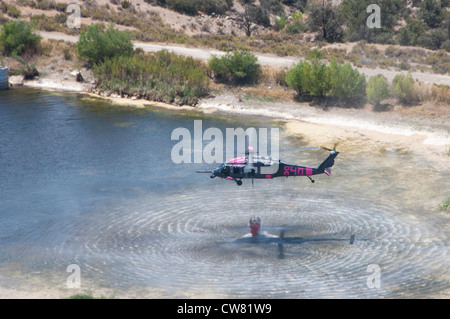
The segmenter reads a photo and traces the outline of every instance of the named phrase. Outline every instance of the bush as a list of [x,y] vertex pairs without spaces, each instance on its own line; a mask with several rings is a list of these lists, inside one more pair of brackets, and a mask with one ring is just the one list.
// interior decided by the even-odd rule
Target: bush
[[439,209],[442,211],[450,211],[450,197],[445,200],[439,205]]
[[280,31],[284,29],[286,25],[286,20],[284,15],[282,15],[280,16],[275,18],[275,22],[274,26],[275,30],[279,32]]
[[441,44],[441,49],[446,50],[444,51],[450,52],[450,40],[447,40]]
[[27,66],[23,74],[24,76],[23,80],[31,80],[40,75],[39,74],[39,73],[35,66],[34,65],[32,66]]
[[221,57],[214,56],[209,62],[209,68],[213,71],[217,81],[230,84],[247,84],[256,83],[260,74],[260,66],[257,62],[257,57],[251,53],[236,51],[232,53],[227,53],[225,56]]
[[415,82],[410,73],[406,74],[400,74],[396,75],[393,81],[393,90],[395,95],[400,103],[407,105],[411,105],[417,103],[419,99],[418,94],[415,87]]
[[300,95],[304,95],[308,94],[308,93],[305,88],[305,78],[303,69],[305,68],[305,65],[309,62],[301,61],[299,63],[287,71],[286,76],[286,83]]
[[315,97],[323,97],[329,94],[331,87],[331,83],[329,77],[329,68],[315,59],[312,63],[306,63],[303,68],[303,78],[304,88],[310,96]]
[[444,74],[450,71],[450,55],[444,51],[443,50],[439,50],[429,55],[425,58],[425,62],[430,65],[431,65],[432,69],[434,72]]
[[331,96],[349,100],[357,100],[363,98],[365,95],[366,87],[366,83],[364,74],[360,74],[356,69],[353,69],[349,63],[345,64],[346,65],[336,63],[334,59],[330,64],[329,69],[329,79],[331,87],[330,94]]
[[77,49],[80,57],[86,59],[93,64],[98,64],[111,57],[125,55],[130,55],[133,51],[133,45],[131,41],[132,35],[128,32],[119,31],[110,26],[107,30],[102,31],[99,26],[96,24],[89,27],[86,32],[81,32],[77,45]]
[[121,95],[130,95],[154,101],[159,101],[169,103],[195,105],[199,98],[207,95],[209,82],[203,65],[192,58],[179,56],[164,50],[151,55],[141,54],[125,55],[121,55],[106,59],[103,63],[94,66],[93,71],[98,81],[98,88],[105,91],[114,92]]
[[291,34],[296,34],[303,33],[307,31],[307,27],[303,22],[299,21],[297,22],[288,23],[286,26],[285,31],[285,32]]
[[26,51],[35,51],[40,41],[40,37],[32,32],[31,27],[26,22],[22,21],[15,21],[3,24],[1,29],[0,36],[0,50],[6,55],[18,56],[22,54]]
[[122,8],[125,9],[126,9],[130,8],[131,4],[129,1],[123,1],[121,4]]
[[301,96],[324,97],[326,96],[348,100],[356,100],[365,96],[366,83],[364,75],[353,69],[350,64],[340,65],[334,59],[328,67],[316,60],[312,62],[306,61],[302,61],[288,71],[286,75],[286,82],[292,88]]
[[233,2],[226,0],[166,0],[165,3],[167,6],[176,11],[190,15],[197,15],[198,11],[201,11],[207,14],[211,14],[213,13],[220,14],[224,13],[231,8]]
[[370,78],[368,82],[366,91],[367,97],[370,102],[375,105],[379,105],[380,102],[389,96],[389,88],[385,77],[381,75],[377,75]]
[[425,31],[425,27],[421,21],[415,20],[410,18],[406,20],[408,24],[404,28],[400,29],[399,33],[396,38],[397,43],[401,45],[407,46],[409,45],[414,46],[419,45],[419,38],[424,35],[426,35]]

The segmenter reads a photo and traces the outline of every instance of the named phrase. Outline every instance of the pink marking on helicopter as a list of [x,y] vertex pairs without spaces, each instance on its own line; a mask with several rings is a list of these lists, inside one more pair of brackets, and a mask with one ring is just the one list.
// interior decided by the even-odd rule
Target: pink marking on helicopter
[[290,166],[286,165],[284,168],[284,176],[301,176],[305,175],[307,176],[311,176],[313,171],[313,168],[309,167],[303,168],[304,167],[300,167]]
[[242,165],[246,164],[246,157],[239,157],[231,159],[226,163],[229,164],[242,164]]

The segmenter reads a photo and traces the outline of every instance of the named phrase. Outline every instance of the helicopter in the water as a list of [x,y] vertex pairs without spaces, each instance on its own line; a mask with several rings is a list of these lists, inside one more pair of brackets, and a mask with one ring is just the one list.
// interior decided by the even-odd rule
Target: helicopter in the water
[[286,237],[285,232],[289,230],[294,230],[299,227],[297,226],[268,227],[268,229],[276,229],[280,230],[279,236],[271,234],[261,230],[261,224],[262,226],[261,218],[257,216],[252,216],[249,221],[250,233],[231,242],[233,244],[277,244],[279,252],[279,258],[284,258],[285,256],[284,245],[288,244],[289,245],[302,244],[308,242],[349,242],[349,244],[354,244],[355,240],[355,235],[353,234],[348,238],[341,238],[321,237],[323,238]]
[[[334,164],[336,156],[340,153],[336,149],[336,143],[333,149],[322,147],[321,148],[330,151],[329,156],[316,168],[285,163],[280,160],[276,160],[266,156],[253,155],[253,149],[250,145],[244,156],[234,158],[224,163],[214,170],[200,170],[196,173],[211,173],[210,178],[220,177],[228,180],[235,181],[238,186],[242,185],[242,179],[251,179],[253,184],[254,179],[271,179],[277,177],[304,176],[308,177],[312,183],[316,182],[311,178],[312,175],[325,174],[331,177],[331,168]],[[303,148],[290,149],[282,151],[290,151],[305,150],[320,149],[317,147],[305,147]]]

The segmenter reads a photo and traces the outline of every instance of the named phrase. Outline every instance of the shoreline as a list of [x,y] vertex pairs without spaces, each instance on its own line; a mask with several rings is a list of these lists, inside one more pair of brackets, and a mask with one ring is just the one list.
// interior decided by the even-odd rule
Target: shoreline
[[90,92],[93,84],[81,83],[71,80],[55,80],[42,78],[37,80],[23,82],[23,87],[48,91],[71,92],[84,95],[90,98],[108,101],[116,105],[139,108],[156,107],[174,111],[194,111],[209,114],[220,112],[236,115],[264,117],[271,121],[281,121],[285,123],[286,132],[291,135],[302,135],[312,145],[331,145],[337,142],[346,149],[362,151],[374,146],[384,144],[393,148],[408,148],[418,151],[429,158],[436,160],[450,168],[450,128],[445,118],[439,117],[435,118],[410,115],[396,111],[377,112],[363,108],[357,109],[335,107],[326,110],[304,103],[297,102],[293,100],[267,102],[256,100],[242,101],[236,92],[223,92],[212,98],[201,99],[197,106],[179,106],[166,103],[133,98],[124,98],[116,96],[108,96]]

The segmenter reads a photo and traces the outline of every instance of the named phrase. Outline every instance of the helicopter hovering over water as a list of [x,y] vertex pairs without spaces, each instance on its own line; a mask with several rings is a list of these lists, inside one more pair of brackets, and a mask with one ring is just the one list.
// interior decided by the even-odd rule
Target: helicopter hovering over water
[[339,152],[335,150],[336,144],[333,149],[322,147],[308,147],[284,150],[285,151],[311,150],[316,149],[324,149],[330,151],[329,156],[316,168],[286,163],[280,160],[276,160],[268,156],[260,156],[251,151],[254,149],[249,145],[249,151],[246,152],[244,156],[234,158],[224,163],[214,170],[200,170],[196,173],[210,173],[210,178],[218,177],[236,182],[238,186],[242,185],[242,179],[251,179],[253,184],[254,179],[271,179],[277,177],[304,176],[308,177],[313,184],[315,182],[311,175],[326,174],[331,177],[331,167],[334,165],[335,159]]

